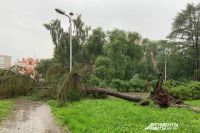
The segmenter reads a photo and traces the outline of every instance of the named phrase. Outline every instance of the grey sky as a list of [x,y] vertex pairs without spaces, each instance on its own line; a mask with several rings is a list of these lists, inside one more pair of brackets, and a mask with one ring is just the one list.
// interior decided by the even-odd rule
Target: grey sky
[[200,0],[0,0],[0,46],[0,54],[14,56],[15,58],[26,57],[48,58],[52,57],[53,53],[53,45],[48,31],[46,31],[42,24],[47,23],[51,20],[57,18],[62,20],[62,25],[66,27],[68,26],[68,20],[54,11],[55,8],[59,8],[79,14],[82,14],[82,18],[85,23],[93,28],[98,27],[102,27],[107,30],[107,29],[118,28],[123,29],[129,31],[135,31],[139,32],[143,36],[152,39],[164,39],[169,33],[171,28],[171,24],[178,11],[185,8],[186,4],[191,2],[196,3]]

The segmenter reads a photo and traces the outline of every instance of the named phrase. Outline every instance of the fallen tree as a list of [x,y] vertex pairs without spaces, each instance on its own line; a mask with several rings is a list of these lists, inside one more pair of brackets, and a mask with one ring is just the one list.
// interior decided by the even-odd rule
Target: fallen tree
[[[81,96],[87,96],[92,94],[107,95],[113,96],[118,98],[134,102],[140,102],[142,106],[143,105],[147,105],[152,101],[161,107],[167,107],[171,105],[179,104],[183,103],[181,101],[176,99],[171,96],[171,94],[164,90],[162,87],[163,78],[161,72],[159,75],[157,84],[153,91],[151,93],[149,97],[144,99],[143,97],[137,96],[133,96],[127,95],[123,93],[117,92],[110,89],[100,88],[93,88],[89,87],[82,82],[87,81],[77,73],[70,73],[66,79],[63,85],[59,94],[59,98],[64,104],[65,99],[65,95],[67,99],[75,100],[70,98],[72,98],[72,97],[76,99],[80,99]],[[69,98],[70,94],[74,94],[71,97],[70,96]],[[77,95],[77,98],[74,97],[76,97]]]
[[[0,74],[0,99],[5,98],[10,98],[23,95],[26,95],[32,91],[37,85],[36,81],[29,76],[30,75],[25,74],[21,74],[16,70],[18,70],[15,65],[14,67],[12,67],[8,70],[3,70]],[[19,67],[18,65],[17,67]]]
[[90,88],[91,89],[86,88],[82,90],[86,95],[94,94],[97,93],[103,95],[108,95],[112,96],[126,100],[135,102],[139,102],[143,100],[143,98],[138,96],[132,96],[124,94],[119,92],[115,92],[109,89],[99,88],[92,88],[94,89]]

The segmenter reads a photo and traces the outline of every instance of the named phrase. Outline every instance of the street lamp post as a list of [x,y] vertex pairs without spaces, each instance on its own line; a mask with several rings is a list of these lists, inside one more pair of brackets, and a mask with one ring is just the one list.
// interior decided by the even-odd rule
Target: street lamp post
[[166,54],[167,56],[166,51],[166,47],[165,49],[165,74],[164,81],[168,80],[167,79],[167,57]]
[[71,12],[70,11],[69,15],[65,13],[66,12],[60,9],[55,9],[56,12],[63,15],[67,16],[69,18],[70,28],[70,73],[72,70],[72,21],[71,16],[73,16],[73,13]]

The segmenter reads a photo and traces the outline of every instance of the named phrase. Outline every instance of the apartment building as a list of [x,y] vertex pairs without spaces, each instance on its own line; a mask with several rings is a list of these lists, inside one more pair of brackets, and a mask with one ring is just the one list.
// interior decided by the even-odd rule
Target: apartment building
[[0,55],[0,69],[9,69],[10,68],[12,64],[11,65],[12,59],[12,57],[10,56],[4,55]]

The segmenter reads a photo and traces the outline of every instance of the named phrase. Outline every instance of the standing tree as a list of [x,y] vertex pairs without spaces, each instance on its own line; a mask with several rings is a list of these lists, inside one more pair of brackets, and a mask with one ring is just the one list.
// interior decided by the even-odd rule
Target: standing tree
[[[61,26],[60,20],[52,20],[50,23],[46,24],[44,24],[44,27],[49,31],[54,45],[55,45],[54,52],[54,58],[56,62],[60,63],[64,66],[67,67],[69,62],[69,40],[69,35],[68,31],[64,31],[64,30]],[[84,50],[85,50],[83,45],[81,44],[84,44],[88,36],[88,33],[90,29],[90,27],[86,26],[85,25],[83,21],[82,22],[81,17],[80,15],[75,19],[73,20],[74,30],[73,28],[74,33],[72,38],[73,46],[73,63],[79,63],[83,61],[84,63],[86,56]]]
[[88,48],[88,53],[90,56],[90,57],[92,60],[93,61],[95,60],[97,56],[102,55],[103,51],[103,45],[104,45],[106,41],[105,39],[106,35],[102,29],[101,28],[97,28],[92,30],[92,34],[90,35],[86,44],[87,50]]
[[200,79],[197,78],[198,73],[197,73],[200,69],[200,29],[200,3],[196,5],[192,4],[188,4],[185,10],[183,10],[180,12],[178,14],[175,19],[173,24],[172,31],[168,37],[172,39],[176,39],[182,43],[179,44],[180,46],[181,51],[184,51],[189,49],[193,50],[193,54],[191,56],[193,57],[194,61],[194,67],[195,77],[194,75],[195,80],[200,80]]

